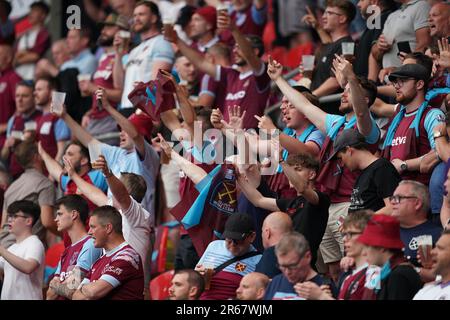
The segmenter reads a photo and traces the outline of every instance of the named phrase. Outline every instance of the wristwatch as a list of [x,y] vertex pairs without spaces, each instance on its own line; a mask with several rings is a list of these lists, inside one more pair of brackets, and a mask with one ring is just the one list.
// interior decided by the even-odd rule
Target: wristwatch
[[406,162],[407,161],[403,161],[400,166],[400,168],[402,171],[406,171],[408,170],[408,166]]
[[438,132],[434,132],[433,135],[434,139],[436,139],[440,137],[445,137],[446,135],[440,131],[436,131]]

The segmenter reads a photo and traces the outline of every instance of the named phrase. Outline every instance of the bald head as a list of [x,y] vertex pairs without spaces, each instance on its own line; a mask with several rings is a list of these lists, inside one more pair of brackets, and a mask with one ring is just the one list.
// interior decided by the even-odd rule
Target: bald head
[[278,243],[278,242],[284,234],[291,232],[293,227],[292,220],[288,214],[281,212],[273,212],[266,217],[263,223],[262,230],[262,234],[263,244],[265,248],[272,246]]
[[1,44],[0,47],[0,70],[5,70],[10,67],[12,62],[14,53],[13,54],[13,49],[10,45],[6,44]]
[[57,67],[61,66],[64,62],[70,59],[70,54],[68,49],[66,40],[64,39],[59,39],[53,43],[51,50],[52,52],[53,59]]
[[260,273],[256,272],[252,272],[244,276],[241,280],[239,288],[236,291],[236,298],[239,300],[262,300],[264,296],[266,288],[270,280],[265,274]]
[[446,37],[450,36],[450,4],[445,3],[441,2],[443,3],[438,3],[432,6],[429,13],[429,18],[428,22],[430,29],[430,35],[437,38]]

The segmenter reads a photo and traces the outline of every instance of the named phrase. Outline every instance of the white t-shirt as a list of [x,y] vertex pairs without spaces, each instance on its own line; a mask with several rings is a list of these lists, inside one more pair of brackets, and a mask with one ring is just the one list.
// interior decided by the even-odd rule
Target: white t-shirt
[[0,257],[0,269],[4,269],[4,278],[1,296],[1,300],[42,300],[43,296],[42,292],[45,264],[45,250],[43,245],[37,236],[31,235],[20,243],[16,243],[9,247],[8,251],[19,257],[27,260],[32,259],[39,263],[39,267],[34,272],[29,275],[21,272],[8,263],[3,257]]
[[[154,214],[151,214],[140,204],[130,196],[131,202],[130,207],[125,211],[119,210],[122,216],[122,230],[125,241],[140,255],[143,264],[145,279],[150,279],[151,249],[151,242],[150,237],[154,227],[154,221],[155,219]],[[110,197],[110,203],[112,206],[112,200]]]
[[449,282],[445,283],[439,282],[441,281],[437,281],[426,285],[420,290],[417,293],[414,297],[413,300],[450,300],[450,284]]
[[129,108],[133,107],[128,98],[128,94],[134,89],[133,83],[137,81],[142,82],[147,82],[151,80],[153,63],[155,61],[161,61],[173,64],[174,60],[174,53],[171,44],[164,39],[163,35],[158,35],[144,41],[138,46],[132,50],[128,56],[124,56],[125,63],[124,66],[126,68],[124,84],[124,88],[121,101],[121,108]]

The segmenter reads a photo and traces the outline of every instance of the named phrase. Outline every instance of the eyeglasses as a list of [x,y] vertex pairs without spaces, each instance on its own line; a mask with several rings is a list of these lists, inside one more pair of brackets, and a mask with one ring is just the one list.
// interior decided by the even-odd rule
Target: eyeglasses
[[8,215],[8,219],[9,218],[13,220],[17,219],[18,218],[24,218],[24,219],[28,218],[27,216],[16,214],[12,214],[14,215]]
[[343,238],[352,239],[354,235],[359,235],[363,233],[361,232],[352,232],[348,231],[350,232],[343,232],[342,234]]
[[333,14],[339,16],[340,16],[344,15],[336,12],[330,11],[325,11],[323,14],[323,16],[327,15],[331,15]]
[[405,196],[399,195],[395,195],[390,197],[389,198],[390,202],[395,203],[393,204],[398,204],[400,203],[402,199],[417,199],[417,197],[415,196]]
[[283,270],[287,270],[291,271],[299,269],[300,267],[299,263],[300,263],[303,258],[304,257],[300,257],[297,262],[287,265],[282,265],[278,263],[276,264],[277,268],[283,271]]
[[403,86],[405,82],[406,82],[410,80],[417,80],[413,78],[398,78],[393,81],[392,80],[392,84],[394,87],[395,88],[399,87],[399,88]]

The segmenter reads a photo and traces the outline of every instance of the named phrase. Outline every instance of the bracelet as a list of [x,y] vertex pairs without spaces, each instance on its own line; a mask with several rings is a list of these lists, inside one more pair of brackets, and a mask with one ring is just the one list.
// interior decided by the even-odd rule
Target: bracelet
[[108,170],[108,174],[104,174],[104,176],[107,180],[108,179],[113,175],[110,169]]

